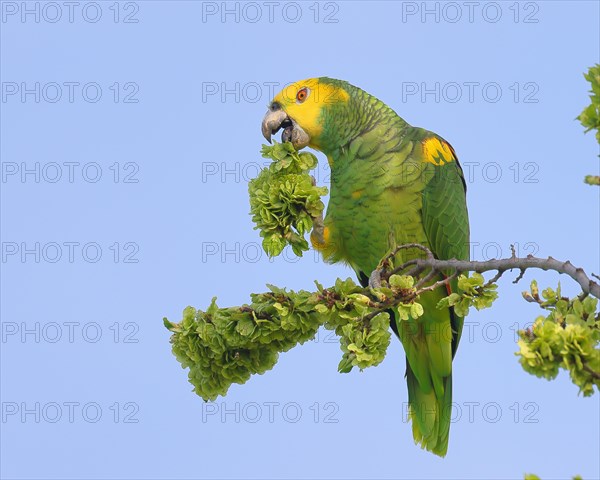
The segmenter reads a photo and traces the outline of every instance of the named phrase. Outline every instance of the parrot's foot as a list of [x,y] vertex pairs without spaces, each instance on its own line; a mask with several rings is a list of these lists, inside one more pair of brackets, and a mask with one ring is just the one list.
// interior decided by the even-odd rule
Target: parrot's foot
[[377,269],[375,269],[371,274],[369,277],[369,287],[372,288],[377,288],[381,287],[381,270]]
[[324,221],[322,213],[317,216],[312,218],[313,222],[313,228],[311,234],[311,240],[318,245],[326,246]]

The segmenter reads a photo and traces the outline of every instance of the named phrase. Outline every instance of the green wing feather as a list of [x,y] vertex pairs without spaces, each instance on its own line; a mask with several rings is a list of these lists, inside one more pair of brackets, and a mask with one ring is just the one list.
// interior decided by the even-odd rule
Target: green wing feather
[[449,259],[453,258],[467,260],[469,256],[469,226],[466,202],[466,185],[461,167],[454,151],[447,142],[440,138],[450,149],[453,160],[440,166],[434,166],[435,170],[423,193],[422,217],[425,230],[429,240],[430,247],[438,259]]
[[[423,193],[422,218],[429,245],[436,258],[445,259],[470,260],[470,233],[467,207],[466,202],[466,184],[461,166],[453,148],[440,137],[430,134],[447,145],[452,155],[452,161],[439,166],[434,166],[434,173]],[[453,319],[453,330],[457,331],[453,339],[453,354],[455,354],[462,330],[463,320],[451,311]],[[450,285],[452,291],[456,292],[458,288],[456,279]]]

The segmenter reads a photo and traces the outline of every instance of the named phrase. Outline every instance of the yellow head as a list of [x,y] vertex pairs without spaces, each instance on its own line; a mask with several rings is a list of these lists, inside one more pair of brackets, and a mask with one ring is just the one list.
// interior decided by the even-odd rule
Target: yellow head
[[320,149],[325,126],[325,113],[330,111],[332,107],[348,103],[350,96],[348,91],[349,83],[324,77],[307,79],[290,84],[285,87],[275,96],[263,121],[262,128],[263,134],[268,141],[273,134],[283,127],[282,141],[290,140],[298,149],[308,145],[313,148]]

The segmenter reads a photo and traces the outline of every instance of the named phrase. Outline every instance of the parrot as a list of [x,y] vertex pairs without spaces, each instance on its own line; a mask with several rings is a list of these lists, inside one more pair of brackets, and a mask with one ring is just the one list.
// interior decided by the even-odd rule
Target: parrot
[[[370,277],[382,259],[400,245],[416,243],[428,248],[436,259],[469,260],[469,226],[464,175],[453,147],[439,135],[425,129],[411,126],[390,107],[365,91],[345,81],[319,76],[288,84],[271,100],[261,126],[262,134],[271,143],[271,136],[282,130],[281,141],[290,141],[297,150],[308,147],[325,154],[330,167],[330,195],[320,235],[311,234],[311,242],[328,263],[341,262],[353,268],[362,287],[370,286]],[[422,316],[400,321],[396,310],[390,309],[390,326],[402,344],[406,355],[406,378],[408,394],[408,411],[415,443],[442,458],[447,454],[452,404],[452,364],[463,328],[463,318],[457,315],[452,307],[436,308],[439,301],[458,289],[457,279],[422,294],[419,299],[424,311]],[[400,249],[394,257],[394,265],[425,256],[426,252],[417,248]],[[443,272],[430,279],[430,283],[445,279],[451,272]]]

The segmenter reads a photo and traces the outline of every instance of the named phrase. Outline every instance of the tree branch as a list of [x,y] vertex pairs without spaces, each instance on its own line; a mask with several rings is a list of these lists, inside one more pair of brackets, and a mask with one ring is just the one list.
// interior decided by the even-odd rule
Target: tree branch
[[[491,280],[496,281],[504,272],[514,269],[519,269],[520,273],[515,282],[521,279],[525,271],[529,269],[540,269],[546,271],[554,271],[558,273],[567,275],[579,284],[584,294],[589,294],[600,299],[600,285],[591,279],[582,268],[574,266],[570,261],[562,261],[549,257],[545,259],[529,255],[524,258],[519,258],[514,255],[508,258],[484,261],[450,260],[441,260],[434,258],[432,252],[424,246],[417,244],[406,244],[398,247],[381,261],[379,268],[371,275],[386,281],[391,275],[403,272],[409,267],[413,267],[410,271],[405,273],[413,276],[429,269],[440,273],[450,270],[456,274],[464,272],[474,272],[483,273],[489,271],[497,271],[496,276]],[[394,255],[405,248],[417,248],[426,252],[426,258],[418,258],[407,261],[390,271],[386,271],[386,266]],[[441,283],[448,283],[447,279]]]

